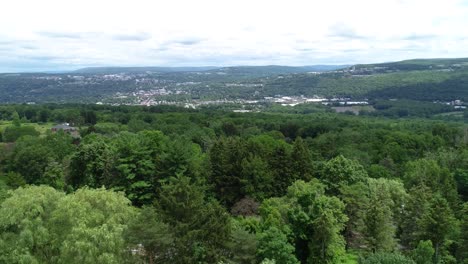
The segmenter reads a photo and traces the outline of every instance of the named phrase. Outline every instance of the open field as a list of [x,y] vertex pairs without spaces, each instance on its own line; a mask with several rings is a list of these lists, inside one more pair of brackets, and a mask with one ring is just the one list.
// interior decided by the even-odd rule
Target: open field
[[[46,123],[22,123],[22,126],[32,126],[39,132],[43,135],[55,125],[54,123],[50,122]],[[10,121],[0,121],[0,133],[7,127],[11,125],[13,123]]]

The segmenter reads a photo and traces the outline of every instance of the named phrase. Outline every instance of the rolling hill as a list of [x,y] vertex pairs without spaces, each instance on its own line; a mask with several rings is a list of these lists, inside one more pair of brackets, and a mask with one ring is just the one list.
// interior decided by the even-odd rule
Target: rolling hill
[[324,65],[295,67],[274,65],[266,66],[205,67],[114,67],[86,68],[72,72],[48,74],[44,73],[0,74],[0,103],[49,102],[96,102],[114,98],[126,98],[142,92],[152,94],[160,100],[183,101],[194,99],[208,100],[221,99],[258,99],[275,95],[292,96],[348,97],[355,99],[407,99],[425,101],[444,101],[459,100],[468,101],[468,59],[421,59],[375,64],[364,64],[351,66],[341,65]]

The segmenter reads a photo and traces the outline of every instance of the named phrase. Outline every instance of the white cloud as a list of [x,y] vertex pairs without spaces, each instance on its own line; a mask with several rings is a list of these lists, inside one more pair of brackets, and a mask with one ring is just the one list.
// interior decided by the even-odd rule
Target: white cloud
[[468,41],[468,1],[448,0],[389,0],[385,1],[365,0],[348,1],[344,0],[313,1],[309,0],[239,0],[235,1],[217,0],[173,0],[169,1],[141,0],[83,0],[79,1],[63,0],[4,0],[2,4],[0,23],[0,71],[40,69],[40,57],[43,69],[72,68],[93,65],[152,65],[159,66],[203,65],[276,64],[295,65],[333,63],[358,63],[388,61],[418,57],[467,57],[466,45]]

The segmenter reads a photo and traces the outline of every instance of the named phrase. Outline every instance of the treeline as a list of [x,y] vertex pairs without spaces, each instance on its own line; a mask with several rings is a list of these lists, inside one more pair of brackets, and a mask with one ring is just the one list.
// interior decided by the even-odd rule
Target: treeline
[[453,105],[447,105],[443,103],[437,103],[420,101],[408,100],[377,100],[375,101],[371,101],[371,104],[374,108],[376,110],[371,112],[361,111],[360,114],[375,116],[380,116],[392,118],[419,117],[430,118],[435,115],[454,111]]
[[[390,120],[323,113],[308,114],[254,113],[241,114],[210,110],[190,111],[169,107],[51,106],[11,106],[0,107],[1,116],[12,121],[11,126],[24,127],[45,109],[50,111],[47,121],[51,121],[61,112],[71,112],[82,118],[62,121],[79,120],[81,139],[63,132],[21,135],[11,143],[2,143],[0,157],[0,263],[422,263],[465,263],[468,259],[467,239],[468,233],[468,151],[465,125],[460,123],[445,123],[427,120]],[[37,113],[27,118],[24,114],[27,110]],[[86,120],[86,114],[94,117]]]

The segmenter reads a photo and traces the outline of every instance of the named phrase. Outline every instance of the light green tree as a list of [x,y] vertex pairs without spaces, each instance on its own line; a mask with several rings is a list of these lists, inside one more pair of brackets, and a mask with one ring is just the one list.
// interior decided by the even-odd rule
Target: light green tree
[[11,192],[9,197],[3,201],[0,207],[0,262],[5,263],[122,263],[128,254],[126,250],[122,234],[126,227],[126,223],[135,216],[135,211],[130,205],[130,201],[121,194],[101,189],[81,189],[71,194],[67,195],[50,187],[42,186],[31,186],[25,188],[21,187]]
[[365,222],[364,232],[368,247],[373,251],[393,251],[396,247],[397,243],[396,236],[396,230],[402,217],[400,212],[402,211],[408,196],[402,183],[395,180],[391,180],[382,178],[376,179],[369,178],[367,182],[369,198],[367,207],[365,213]]
[[11,192],[9,197],[3,201],[0,207],[0,263],[46,263],[57,256],[58,248],[51,244],[53,239],[53,235],[50,230],[50,216],[56,208],[58,201],[64,197],[64,194],[50,187],[42,186],[32,186],[24,188],[21,187]]
[[125,256],[126,250],[123,236],[123,232],[126,228],[129,221],[135,217],[135,211],[130,202],[123,194],[105,190],[106,189],[92,189],[84,188],[77,191],[64,197],[58,201],[56,209],[52,212],[50,222],[50,229],[53,235],[53,240],[60,253],[57,259],[57,263],[121,263]]

